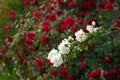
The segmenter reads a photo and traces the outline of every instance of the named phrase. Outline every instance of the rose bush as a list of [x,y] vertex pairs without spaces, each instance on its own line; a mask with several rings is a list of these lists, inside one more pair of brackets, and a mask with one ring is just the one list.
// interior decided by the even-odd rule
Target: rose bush
[[120,34],[119,30],[120,28],[120,22],[119,11],[120,13],[119,1],[109,0],[104,1],[94,0],[87,0],[83,1],[75,0],[43,0],[39,1],[35,0],[24,0],[23,3],[24,7],[30,11],[17,16],[13,10],[9,11],[10,18],[14,19],[14,26],[5,25],[4,29],[5,31],[14,30],[14,35],[7,35],[5,42],[1,43],[0,54],[0,64],[1,62],[0,69],[1,73],[6,76],[15,75],[20,79],[27,79],[34,80],[32,79],[43,80],[87,80],[92,79],[105,80],[103,79],[110,80],[119,80],[120,70],[119,60],[120,42],[119,38]]

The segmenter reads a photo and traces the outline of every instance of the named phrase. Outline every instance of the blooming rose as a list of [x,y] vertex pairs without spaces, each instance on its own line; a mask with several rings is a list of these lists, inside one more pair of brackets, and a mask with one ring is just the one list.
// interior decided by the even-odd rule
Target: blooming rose
[[53,49],[52,49],[48,55],[47,59],[49,59],[52,64],[53,62],[53,66],[56,67],[60,66],[63,62],[62,56],[61,55],[57,50]]
[[58,49],[61,55],[62,54],[68,54],[70,51],[70,41],[69,43],[68,39],[66,39],[62,40],[63,41],[59,44],[61,45],[58,45]]
[[41,37],[43,43],[49,43],[50,39],[48,36],[44,35],[42,35],[42,39]]
[[82,29],[80,30],[75,33],[76,39],[76,40],[80,42],[80,43],[86,40],[87,38],[86,34]]

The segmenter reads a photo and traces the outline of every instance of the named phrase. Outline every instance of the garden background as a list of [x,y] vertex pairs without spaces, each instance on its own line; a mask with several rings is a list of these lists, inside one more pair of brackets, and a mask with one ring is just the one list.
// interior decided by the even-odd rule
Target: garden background
[[120,80],[120,58],[119,60],[120,54],[120,0],[6,0],[0,0],[0,80]]

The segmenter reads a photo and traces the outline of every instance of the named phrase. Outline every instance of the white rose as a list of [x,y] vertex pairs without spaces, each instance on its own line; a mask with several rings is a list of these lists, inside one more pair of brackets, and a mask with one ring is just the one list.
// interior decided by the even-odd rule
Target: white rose
[[77,41],[82,42],[86,40],[87,38],[86,34],[82,29],[80,30],[75,33],[76,39]]
[[52,64],[53,62],[53,66],[56,67],[60,66],[63,62],[62,56],[61,55],[57,50],[53,49],[52,49],[48,55],[47,59],[49,59]]
[[58,45],[58,49],[61,54],[68,54],[70,51],[70,41],[69,43],[68,39],[66,39],[62,40],[62,42]]

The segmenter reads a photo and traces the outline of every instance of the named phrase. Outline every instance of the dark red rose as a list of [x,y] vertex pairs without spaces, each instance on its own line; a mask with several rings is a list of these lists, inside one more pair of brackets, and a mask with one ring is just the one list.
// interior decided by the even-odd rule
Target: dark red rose
[[9,60],[9,57],[5,55],[3,57],[4,60]]
[[66,80],[75,80],[73,76],[71,75],[67,75],[67,76]]
[[104,62],[109,63],[111,60],[111,58],[107,56],[106,56],[104,57],[103,58]]
[[86,57],[81,57],[80,60],[80,62],[84,62],[86,59]]
[[54,8],[52,6],[48,6],[47,9],[48,12],[51,12]]
[[71,30],[73,34],[78,31],[76,27],[74,26],[75,27],[71,27]]
[[76,6],[75,2],[71,1],[70,0],[69,5],[70,7],[74,8]]
[[100,77],[102,71],[103,70],[99,68],[99,69],[91,71],[88,73],[88,77],[92,79],[97,78],[95,77]]
[[31,3],[34,4],[35,4],[36,0],[31,0]]
[[33,32],[28,32],[28,38],[32,40],[36,39],[35,38],[35,33]]
[[9,49],[9,46],[7,44],[2,47],[5,49]]
[[103,2],[99,2],[98,5],[98,11],[100,11],[105,8],[105,3]]
[[63,31],[67,29],[69,27],[68,24],[63,24],[60,26],[60,30]]
[[46,59],[46,61],[49,65],[53,65],[53,63],[50,63],[52,62],[48,59]]
[[92,22],[95,21],[94,18],[89,18],[88,20],[87,18],[87,23],[88,25],[92,25]]
[[6,24],[4,28],[3,29],[3,30],[8,31],[9,30],[11,26],[8,24]]
[[119,27],[120,29],[120,20],[116,19],[118,20],[114,20],[113,23],[114,28],[115,27]]
[[43,64],[43,63],[42,59],[35,59],[35,63],[37,68],[41,68]]
[[59,15],[63,14],[62,10],[56,10],[56,13],[59,17]]
[[29,6],[29,1],[28,0],[24,0],[24,6],[27,7]]
[[88,67],[86,63],[81,63],[79,66],[80,68],[85,69]]
[[79,15],[80,17],[84,17],[85,13],[86,12],[80,12]]
[[4,52],[1,48],[0,51],[1,56]]
[[65,5],[65,1],[64,3],[63,0],[57,0],[58,5],[62,6]]
[[46,25],[44,26],[42,26],[42,31],[45,32],[49,32],[50,28],[50,26]]
[[40,9],[43,11],[45,11],[45,7],[43,5]]
[[90,5],[88,1],[83,2],[80,6],[80,8],[84,9],[85,10],[89,10],[90,9]]
[[111,12],[115,9],[114,8],[113,4],[109,3],[107,3],[106,5],[105,3],[105,8],[110,12]]
[[52,13],[52,14],[49,15],[49,20],[51,21],[55,21],[56,19],[56,15]]
[[25,54],[24,52],[21,52],[20,55],[21,58],[24,58]]
[[27,61],[23,59],[22,62],[23,65],[27,63]]
[[12,36],[9,35],[7,38],[7,42],[12,42],[13,40]]
[[87,33],[89,32],[87,29],[86,25],[82,30]]
[[81,19],[77,20],[77,21],[79,25],[83,25],[83,21],[84,20]]
[[35,50],[32,45],[28,45],[28,50],[33,51]]
[[49,43],[50,39],[48,36],[44,35],[42,35],[41,40],[42,38],[42,42],[46,44],[47,43]]
[[12,17],[14,19],[15,18],[15,14],[14,10],[10,10],[8,13],[11,19]]
[[76,21],[72,18],[70,17],[66,17],[68,18],[65,18],[64,22],[70,26],[73,26],[75,22]]
[[36,11],[32,13],[33,17],[38,20],[39,20],[41,15],[39,11]]
[[68,71],[66,66],[62,66],[59,70],[60,74],[61,74],[66,77],[68,75]]
[[53,69],[51,70],[50,71],[51,75],[53,76],[57,76],[57,72]]
[[27,37],[27,38],[24,39],[24,43],[27,44],[32,44],[33,42],[33,40]]

